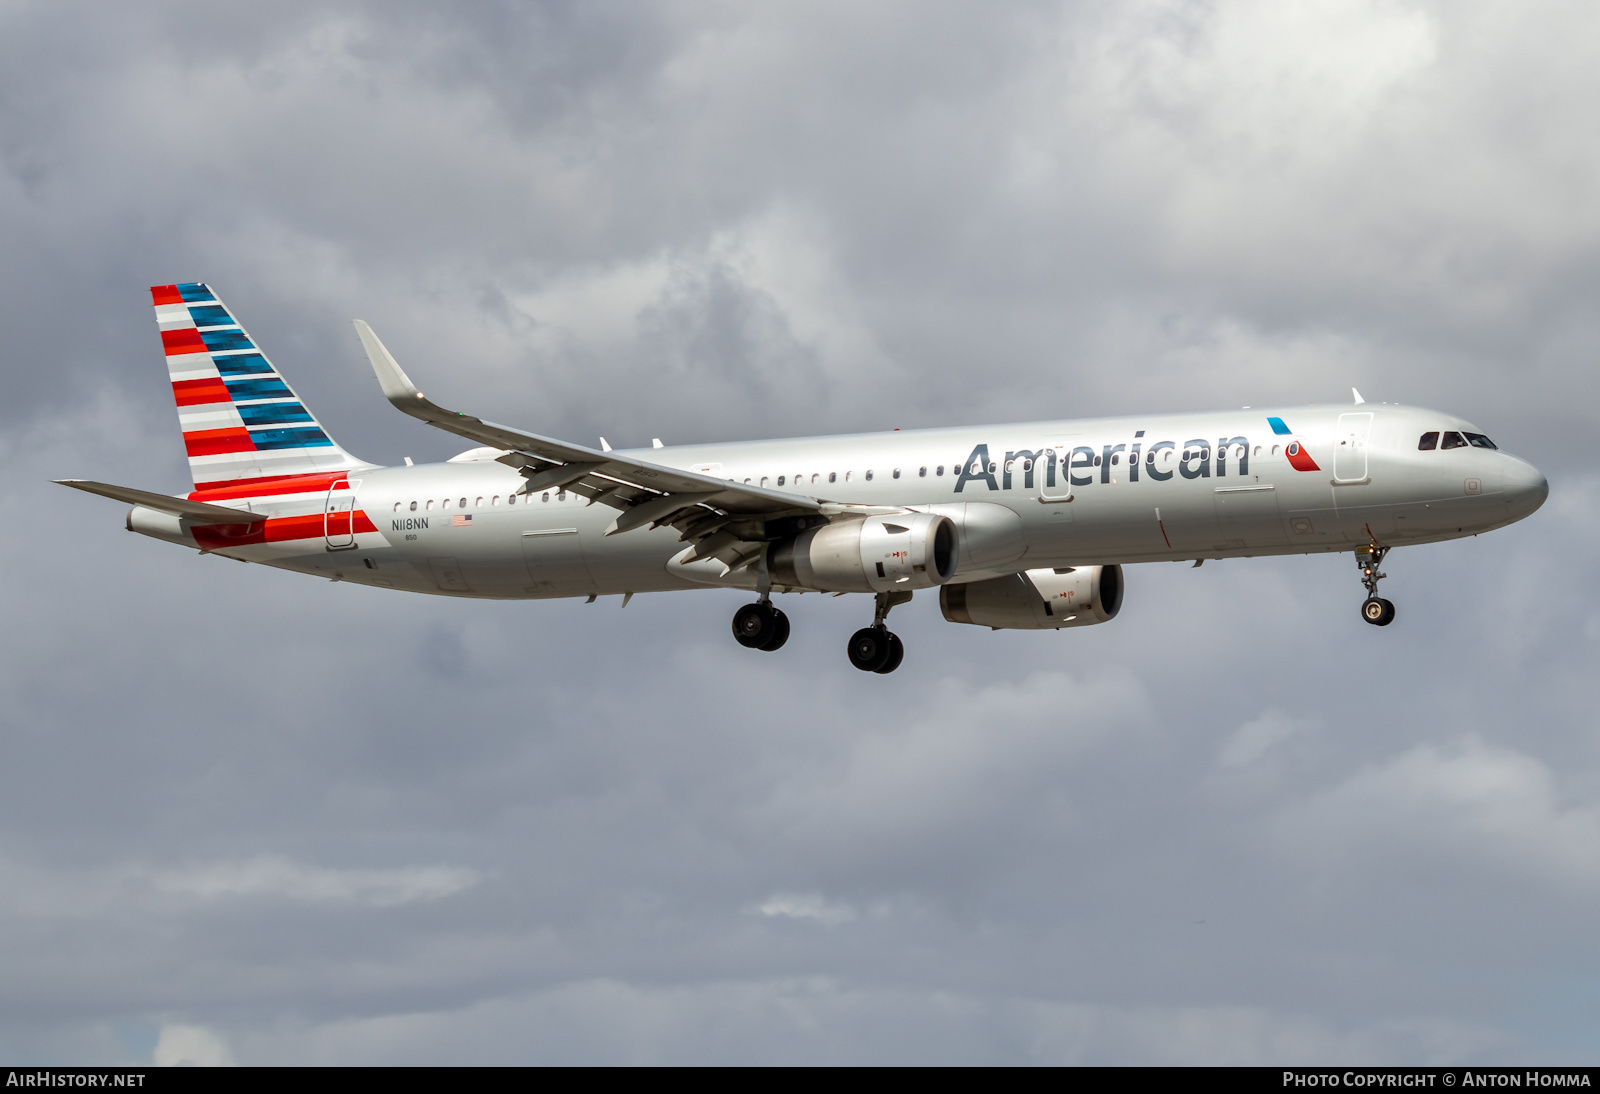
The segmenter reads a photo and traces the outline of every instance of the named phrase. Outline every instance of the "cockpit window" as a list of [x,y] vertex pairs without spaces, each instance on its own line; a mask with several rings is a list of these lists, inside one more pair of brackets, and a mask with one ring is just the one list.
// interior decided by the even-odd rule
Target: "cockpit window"
[[1439,431],[1431,431],[1423,434],[1420,439],[1418,447],[1419,451],[1431,451],[1437,448],[1439,437]]
[[1497,446],[1485,435],[1474,433],[1465,433],[1464,435],[1471,446],[1493,450],[1497,450]]
[[1453,449],[1467,446],[1467,442],[1459,432],[1453,431],[1448,431],[1443,434],[1443,440],[1441,445],[1441,449]]

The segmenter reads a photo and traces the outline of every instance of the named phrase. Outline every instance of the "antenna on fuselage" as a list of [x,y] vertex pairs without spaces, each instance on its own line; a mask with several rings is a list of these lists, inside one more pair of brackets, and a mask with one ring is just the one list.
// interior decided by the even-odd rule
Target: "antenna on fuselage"
[[1352,387],[1352,392],[1355,404],[1362,404],[1366,401],[1364,399],[1356,388]]

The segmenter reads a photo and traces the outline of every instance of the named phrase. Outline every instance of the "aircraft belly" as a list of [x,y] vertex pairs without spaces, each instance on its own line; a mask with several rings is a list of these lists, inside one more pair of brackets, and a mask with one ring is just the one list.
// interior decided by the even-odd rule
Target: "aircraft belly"
[[575,525],[568,527],[545,528],[525,530],[520,533],[520,542],[528,591],[550,595],[590,594],[598,591],[585,559],[580,529]]
[[[639,529],[612,536],[603,536],[603,530],[586,539],[585,548],[591,574],[602,590],[617,592],[661,591],[700,587],[702,583],[685,576],[673,576],[670,560],[687,549],[688,545],[679,538],[679,533],[670,526],[657,529]],[[709,564],[720,570],[723,564],[712,560]]]
[[1146,527],[1174,551],[1186,555],[1213,550],[1221,546],[1221,532],[1218,522],[1212,480],[1208,479],[1167,483],[1158,491],[1150,492],[1149,514],[1142,514]]
[[[1087,553],[1096,558],[1110,558],[1117,553],[1142,550],[1163,551],[1168,548],[1156,515],[1157,505],[1151,502],[1149,493],[1130,484],[1097,484],[1093,487],[1079,487],[1073,506],[1080,506],[1074,517],[1071,535],[1074,556]],[[1169,520],[1184,507],[1174,505],[1162,495],[1178,491],[1162,491],[1160,505],[1163,518]]]
[[1289,541],[1275,484],[1246,484],[1242,485],[1218,485],[1213,492],[1221,539],[1220,547],[1228,548],[1266,548],[1286,545]]

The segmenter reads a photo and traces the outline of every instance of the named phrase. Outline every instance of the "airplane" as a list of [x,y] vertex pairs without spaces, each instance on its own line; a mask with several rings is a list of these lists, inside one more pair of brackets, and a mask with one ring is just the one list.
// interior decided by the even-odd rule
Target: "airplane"
[[1474,425],[1436,410],[1355,400],[1352,404],[1082,419],[730,443],[614,450],[602,436],[598,450],[522,431],[442,407],[421,393],[366,322],[354,325],[385,397],[403,412],[475,444],[439,464],[383,467],[354,458],[334,441],[213,291],[199,282],[154,286],[152,296],[195,488],[180,497],[74,478],[63,485],[131,503],[126,529],[211,554],[377,587],[448,596],[509,599],[610,596],[720,586],[757,594],[732,617],[733,636],[744,647],[771,652],[785,645],[791,628],[773,593],[869,594],[874,618],[848,640],[848,660],[858,669],[887,675],[901,665],[905,645],[885,624],[892,608],[935,588],[945,620],[995,629],[1057,630],[1110,622],[1121,609],[1128,563],[1353,551],[1366,593],[1361,617],[1380,627],[1396,618],[1392,602],[1377,595],[1383,561],[1392,548],[1477,535],[1530,516],[1548,497],[1547,479],[1532,465],[1503,452]]

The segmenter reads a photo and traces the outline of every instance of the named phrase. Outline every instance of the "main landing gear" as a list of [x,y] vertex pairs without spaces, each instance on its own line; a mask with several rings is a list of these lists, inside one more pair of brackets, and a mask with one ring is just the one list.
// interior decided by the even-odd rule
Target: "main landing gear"
[[882,674],[891,673],[900,666],[904,656],[904,647],[899,637],[886,629],[885,620],[893,606],[910,601],[913,595],[908,591],[877,593],[874,621],[871,626],[857,631],[851,637],[847,650],[851,664],[860,670]]
[[1391,601],[1377,596],[1378,582],[1387,575],[1378,570],[1390,548],[1374,545],[1356,549],[1356,560],[1362,572],[1362,580],[1368,595],[1361,607],[1362,616],[1367,623],[1378,626],[1387,626],[1395,619],[1396,608]]
[[782,647],[790,636],[790,623],[785,613],[773,606],[764,595],[762,600],[743,606],[735,613],[732,624],[733,635],[742,646],[770,652],[775,651]]
[[[856,631],[849,641],[848,655],[852,665],[864,671],[886,674],[896,670],[904,658],[904,647],[900,638],[886,629],[885,620],[893,606],[911,601],[911,591],[877,593],[873,625]],[[760,600],[743,606],[734,615],[732,625],[734,637],[743,647],[775,652],[784,645],[790,634],[790,623],[785,613],[773,606],[764,593]]]

